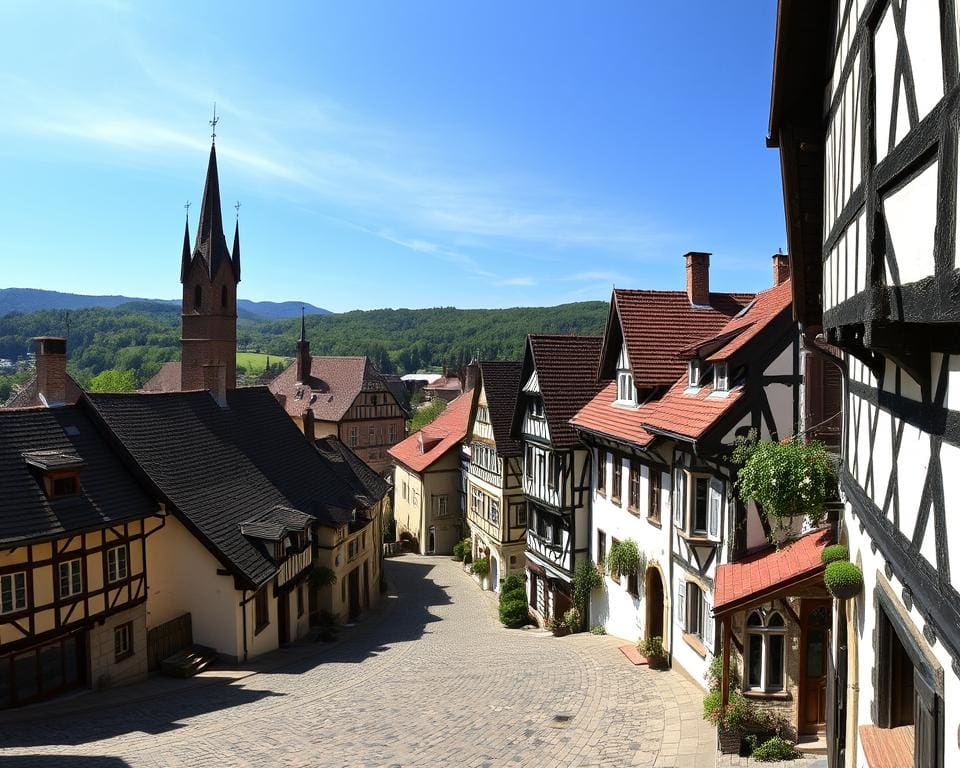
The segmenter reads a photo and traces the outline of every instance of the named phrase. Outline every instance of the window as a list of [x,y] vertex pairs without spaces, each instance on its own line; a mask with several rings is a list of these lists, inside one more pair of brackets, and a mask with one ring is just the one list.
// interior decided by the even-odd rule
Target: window
[[59,594],[61,598],[70,597],[79,594],[82,590],[81,559],[75,559],[67,562],[63,562],[59,564]]
[[597,529],[597,564],[601,565],[605,562],[606,554],[606,535],[604,531]]
[[692,634],[702,639],[704,635],[704,606],[703,593],[700,587],[696,583],[690,582],[686,582],[686,607],[687,613],[686,630],[688,634]]
[[629,509],[638,513],[640,505],[640,468],[636,461],[631,461],[629,476]]
[[107,582],[114,582],[126,579],[128,576],[127,548],[125,544],[108,550],[107,557]]
[[406,501],[408,498],[408,485],[406,480],[403,480],[402,485],[402,498]]
[[357,426],[351,426],[349,430],[348,437],[348,447],[354,448],[358,446],[359,440],[359,431]]
[[542,400],[538,397],[532,397],[529,402],[529,412],[531,416],[538,418],[543,418],[544,413]]
[[435,513],[436,517],[446,517],[448,512],[448,498],[446,494],[435,497]]
[[653,522],[660,524],[661,478],[661,474],[659,470],[650,466],[649,471],[648,484],[649,494],[648,519]]
[[703,476],[694,476],[694,493],[692,515],[692,529],[694,533],[707,533],[708,519],[708,499],[710,483],[710,478]]
[[724,362],[719,362],[715,364],[714,373],[714,391],[727,391],[729,388],[728,363]]
[[0,575],[0,614],[10,613],[27,609],[26,571]]
[[[611,569],[609,576],[615,583],[619,584],[621,580],[619,573]],[[617,538],[613,537],[611,539],[611,549],[615,548],[618,545],[619,541]]]
[[477,421],[486,424],[490,423],[489,418],[488,408],[485,406],[478,406],[477,415]]
[[551,543],[555,546],[559,546],[562,542],[562,527],[559,519],[555,518],[551,522]]
[[534,452],[532,446],[526,446],[525,467],[525,475],[528,480],[532,480],[534,475]]
[[134,651],[133,644],[133,626],[131,621],[117,626],[114,630],[114,639],[115,661],[119,662],[133,655]]
[[636,391],[631,373],[626,371],[622,371],[618,373],[617,384],[617,403],[625,403],[636,404]]
[[674,483],[673,492],[673,503],[674,525],[679,529],[683,529],[685,522],[685,471],[681,468],[675,468],[673,478]]
[[746,663],[746,685],[748,689],[769,692],[784,690],[785,631],[785,624],[782,615],[778,612],[774,611],[765,616],[762,610],[754,610],[749,616],[747,622]]
[[368,440],[367,445],[377,445],[376,435],[376,431],[375,427],[368,427]]
[[611,499],[614,503],[619,504],[622,490],[622,458],[613,453],[613,463]]
[[687,583],[680,577],[677,582],[677,588],[676,592],[677,598],[677,609],[675,613],[677,622],[683,630],[686,630],[688,617],[686,609]]
[[390,425],[388,433],[389,437],[388,439],[391,446],[397,442],[397,429],[396,425]]
[[266,585],[256,593],[254,602],[255,622],[255,634],[258,634],[269,625],[268,587]]
[[697,359],[693,359],[688,362],[688,383],[690,388],[699,388],[701,375],[700,361]]
[[552,491],[557,489],[559,482],[559,463],[555,454],[551,452],[547,457],[547,480],[548,486]]
[[602,496],[606,494],[606,475],[607,451],[603,449],[598,449],[597,474],[597,494]]
[[488,515],[490,522],[495,525],[499,525],[499,516],[500,512],[499,503],[496,499],[491,499],[490,502]]
[[303,583],[297,585],[296,595],[297,607],[297,613],[298,619],[302,617],[304,613],[304,608]]
[[719,527],[722,499],[722,491],[723,485],[721,481],[715,478],[710,479],[708,523],[708,534],[712,537],[717,537],[719,534]]
[[527,524],[528,516],[526,504],[522,502],[517,504],[511,504],[515,511],[514,517],[516,522],[516,526],[521,527],[525,527]]
[[632,573],[627,575],[627,585],[626,583],[627,592],[632,596],[639,599],[639,579],[640,575],[638,570],[636,570]]
[[74,475],[71,476],[57,477],[52,480],[51,497],[57,498],[76,495],[79,491],[79,485],[78,478]]
[[194,291],[194,311],[200,311],[202,303],[202,286],[196,285]]

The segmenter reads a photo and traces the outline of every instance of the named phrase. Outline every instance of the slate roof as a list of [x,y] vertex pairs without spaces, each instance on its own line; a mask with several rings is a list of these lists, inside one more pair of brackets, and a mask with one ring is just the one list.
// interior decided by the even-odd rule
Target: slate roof
[[[157,514],[158,506],[125,468],[120,458],[93,425],[81,406],[70,405],[53,409],[0,410],[0,545],[6,546],[58,537],[63,534],[95,529],[111,524]],[[80,494],[49,501],[42,488],[39,470],[30,468],[23,454],[38,451],[51,451],[78,457],[84,465],[79,469]]]
[[390,488],[389,483],[373,470],[340,440],[332,435],[315,440],[315,447],[325,458],[346,484],[350,486],[357,498],[367,500],[366,506],[371,506],[386,496]]
[[277,565],[264,548],[241,533],[241,523],[262,519],[270,509],[289,508],[314,517],[322,524],[335,527],[349,522],[358,503],[355,492],[341,479],[336,469],[307,441],[264,386],[227,391],[227,408],[220,408],[208,392],[191,392],[152,394],[88,394],[86,398],[103,424],[130,455],[131,462],[160,497],[168,501],[184,522],[226,566],[252,586],[260,586],[274,574]]
[[771,549],[732,563],[718,565],[714,598],[714,614],[726,613],[759,601],[818,575],[825,567],[821,560],[822,550],[834,540],[831,528],[821,528],[804,535],[778,550]]
[[[44,405],[39,396],[36,376],[24,384],[20,391],[7,402],[5,408],[22,408],[43,407]],[[68,373],[65,378],[65,402],[69,404],[75,404],[79,399],[82,393],[82,389]]]
[[[710,293],[710,307],[692,307],[685,291],[662,291],[615,289],[613,293],[611,314],[607,330],[607,338],[613,330],[615,339],[622,333],[636,386],[641,389],[659,386],[670,386],[686,369],[685,363],[679,356],[680,351],[698,341],[715,335],[755,297],[751,293]],[[613,346],[608,342],[605,347],[600,374],[602,378],[612,378],[616,362]],[[619,318],[619,328],[611,328],[615,316]]]
[[480,361],[481,377],[485,393],[497,454],[502,457],[520,456],[522,452],[521,443],[511,436],[513,418],[521,383],[520,379],[522,363],[518,361]]
[[[595,396],[602,385],[597,382],[596,376],[603,338],[599,337],[529,334],[528,339],[528,349],[537,375],[552,445],[560,449],[575,446],[578,442],[576,434],[569,422],[583,406]],[[527,370],[525,361],[522,377],[526,376]],[[518,412],[522,409],[518,402]]]
[[315,519],[313,516],[278,504],[257,517],[240,524],[242,534],[264,540],[273,541],[280,541],[288,532],[305,530]]
[[466,437],[475,393],[471,390],[460,395],[449,403],[441,414],[432,423],[390,448],[388,452],[394,459],[416,472],[422,472],[456,446]]
[[140,391],[143,392],[176,392],[181,390],[181,364],[178,360],[164,363],[156,374],[146,381]]
[[308,407],[312,410],[317,421],[339,422],[361,392],[365,381],[382,383],[385,387],[383,391],[392,397],[393,393],[373,364],[366,356],[312,356],[308,381],[301,383],[296,382],[296,361],[289,366],[267,386],[291,417],[300,417]]

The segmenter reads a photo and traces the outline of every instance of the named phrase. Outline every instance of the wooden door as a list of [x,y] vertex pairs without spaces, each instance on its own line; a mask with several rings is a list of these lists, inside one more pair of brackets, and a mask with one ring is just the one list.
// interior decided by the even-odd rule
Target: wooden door
[[648,611],[647,630],[646,634],[647,638],[658,637],[665,641],[664,620],[664,593],[662,580],[659,571],[655,568],[651,568],[648,573],[647,592],[647,607]]
[[813,734],[825,731],[826,726],[828,655],[830,643],[831,614],[832,602],[821,600],[804,600],[801,607],[800,683],[799,690],[799,716],[798,731],[802,734]]
[[289,604],[290,592],[281,592],[278,596],[277,602],[278,608],[278,641],[281,646],[289,642]]
[[359,616],[360,610],[360,580],[359,576],[360,570],[358,567],[349,573],[348,582],[349,616],[351,620],[355,619]]

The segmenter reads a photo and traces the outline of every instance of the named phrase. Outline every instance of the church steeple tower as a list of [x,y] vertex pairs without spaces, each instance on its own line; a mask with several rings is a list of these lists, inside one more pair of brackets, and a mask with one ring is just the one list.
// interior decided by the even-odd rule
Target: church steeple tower
[[235,233],[233,255],[228,251],[223,228],[216,150],[212,143],[209,158],[205,184],[195,243],[191,254],[189,250],[189,229],[185,231],[184,249],[181,266],[182,298],[181,369],[181,390],[207,389],[219,394],[236,386],[236,296],[240,275],[238,223]]
[[301,311],[301,322],[300,337],[297,343],[296,366],[296,379],[297,383],[304,383],[309,379],[311,370],[311,360],[309,340],[306,339],[304,310],[302,306]]

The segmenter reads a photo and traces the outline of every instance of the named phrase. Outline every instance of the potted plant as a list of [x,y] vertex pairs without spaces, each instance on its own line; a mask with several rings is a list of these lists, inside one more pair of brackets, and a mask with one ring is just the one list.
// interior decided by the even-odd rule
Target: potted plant
[[470,567],[472,573],[480,578],[481,585],[485,584],[486,578],[489,572],[490,565],[488,558],[483,557],[473,561]]
[[863,574],[858,566],[848,561],[842,560],[837,560],[827,564],[824,574],[824,582],[827,588],[834,597],[842,600],[854,597],[863,590]]
[[663,645],[662,638],[658,636],[654,636],[645,639],[638,642],[638,652],[645,657],[648,665],[650,669],[667,669],[667,656]]
[[749,701],[738,690],[730,690],[727,707],[721,705],[721,690],[712,688],[704,699],[704,718],[717,727],[719,746],[721,752],[725,754],[739,754],[744,735],[749,731],[763,727],[763,715],[755,704]]
[[745,447],[739,445],[734,457],[743,463],[738,473],[737,486],[744,501],[753,501],[770,524],[774,542],[779,545],[792,534],[798,532],[799,526],[804,520],[811,526],[818,526],[825,519],[825,503],[835,476],[834,468],[822,443],[794,438],[779,442],[765,442]]
[[610,575],[625,576],[631,577],[635,575],[646,566],[645,558],[640,552],[636,542],[632,539],[628,538],[613,543],[607,555],[605,564]]

